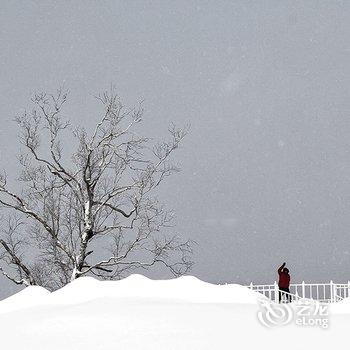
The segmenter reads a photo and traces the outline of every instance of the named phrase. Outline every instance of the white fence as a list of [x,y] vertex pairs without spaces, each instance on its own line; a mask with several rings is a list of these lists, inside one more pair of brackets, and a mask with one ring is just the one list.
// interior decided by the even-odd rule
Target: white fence
[[[321,302],[328,303],[336,302],[346,298],[350,297],[350,282],[343,284],[334,283],[332,280],[328,283],[307,283],[303,282],[299,284],[290,284],[290,293],[283,293],[288,296],[293,300],[302,299],[312,299],[317,300]],[[276,281],[274,284],[268,285],[255,285],[252,283],[247,287],[255,291],[259,292],[263,294],[270,299],[276,302],[279,302],[279,289]],[[282,295],[282,303],[283,301],[283,294]]]

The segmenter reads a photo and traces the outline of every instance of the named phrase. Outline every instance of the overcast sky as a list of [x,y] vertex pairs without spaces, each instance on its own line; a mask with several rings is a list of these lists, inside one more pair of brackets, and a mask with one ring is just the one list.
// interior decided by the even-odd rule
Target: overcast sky
[[[350,279],[350,44],[350,1],[167,1],[0,1],[0,128],[1,166],[16,177],[17,131],[12,118],[29,105],[30,96],[36,91],[53,91],[62,84],[70,89],[70,99],[66,111],[73,124],[92,125],[100,116],[97,101],[92,97],[113,83],[126,104],[133,105],[143,98],[145,107],[144,134],[162,136],[172,121],[179,125],[191,123],[191,131],[175,158],[184,170],[166,183],[160,196],[177,214],[177,231],[197,241],[194,275],[206,281],[217,283],[272,283],[276,277],[276,269],[281,262],[287,261],[294,281],[346,281]],[[6,281],[0,278],[0,298],[10,294],[16,289]],[[152,277],[161,278],[168,276],[158,272]]]

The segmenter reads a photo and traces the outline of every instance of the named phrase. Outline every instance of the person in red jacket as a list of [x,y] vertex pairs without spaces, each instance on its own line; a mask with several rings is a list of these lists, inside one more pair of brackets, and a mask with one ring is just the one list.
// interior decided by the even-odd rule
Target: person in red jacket
[[289,287],[290,283],[290,280],[289,269],[285,267],[286,263],[284,262],[279,268],[278,270],[279,280],[278,284],[279,288],[279,302],[281,302],[282,296],[283,295],[285,295],[287,300],[287,301],[291,302],[291,296],[290,294],[286,294],[285,292],[290,293]]

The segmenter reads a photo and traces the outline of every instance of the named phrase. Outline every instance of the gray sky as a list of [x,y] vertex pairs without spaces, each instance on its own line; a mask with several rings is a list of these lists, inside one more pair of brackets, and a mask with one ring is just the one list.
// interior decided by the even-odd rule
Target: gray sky
[[[43,90],[54,90],[63,83],[71,91],[69,106],[65,111],[73,123],[93,124],[99,118],[98,105],[92,97],[113,83],[127,105],[145,99],[144,133],[154,136],[163,135],[172,120],[177,124],[192,123],[191,131],[176,159],[182,164],[183,171],[168,182],[161,196],[177,213],[177,230],[198,242],[193,274],[206,281],[217,283],[274,282],[277,266],[285,260],[289,264],[293,281],[347,281],[350,277],[350,122],[349,114],[350,39],[350,1],[282,1],[271,1],[41,1],[0,1],[0,130],[1,166],[14,174],[18,147],[13,116],[27,106],[32,92]],[[10,294],[16,289],[0,278],[0,297]],[[159,273],[152,277],[165,277]]]

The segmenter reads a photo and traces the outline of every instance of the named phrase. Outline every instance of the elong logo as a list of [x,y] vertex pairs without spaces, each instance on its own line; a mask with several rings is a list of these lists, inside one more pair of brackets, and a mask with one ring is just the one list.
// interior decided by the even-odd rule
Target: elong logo
[[284,326],[293,323],[298,326],[311,327],[320,327],[324,329],[329,328],[329,318],[328,305],[322,304],[318,301],[301,299],[291,304],[278,304],[266,299],[259,299],[258,302],[260,309],[257,315],[259,322],[264,326],[270,328],[278,326]]

